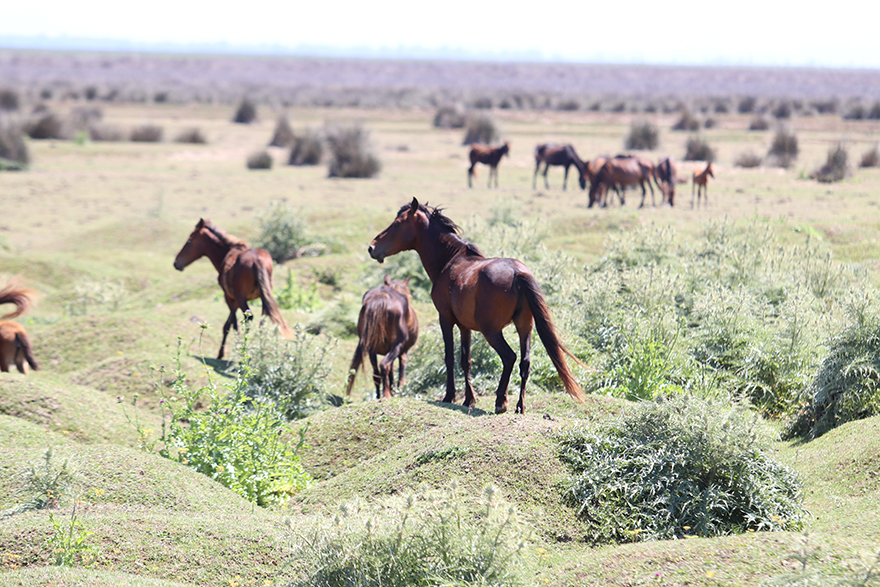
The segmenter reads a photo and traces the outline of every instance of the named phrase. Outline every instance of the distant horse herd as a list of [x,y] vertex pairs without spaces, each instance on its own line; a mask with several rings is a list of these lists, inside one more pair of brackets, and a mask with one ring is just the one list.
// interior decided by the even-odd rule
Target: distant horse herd
[[[509,258],[488,258],[473,244],[460,237],[460,228],[439,209],[413,200],[401,208],[390,225],[373,239],[368,248],[369,255],[378,262],[403,251],[416,250],[432,283],[431,297],[438,314],[443,341],[447,381],[443,402],[452,403],[456,398],[453,328],[458,327],[461,344],[460,366],[464,375],[464,406],[473,407],[477,401],[470,377],[472,331],[480,332],[501,359],[503,368],[496,392],[495,413],[508,411],[508,387],[517,355],[503,337],[503,328],[513,322],[519,339],[520,393],[515,412],[525,413],[525,391],[530,369],[531,333],[534,326],[568,394],[580,402],[584,395],[564,357],[586,367],[568,351],[555,331],[545,299],[534,276],[521,261]],[[218,282],[229,310],[217,356],[221,360],[230,328],[239,329],[237,313],[241,309],[247,321],[253,318],[247,303],[258,298],[262,300],[262,314],[278,327],[282,336],[292,336],[273,295],[273,260],[266,250],[252,247],[201,218],[174,260],[173,267],[180,271],[196,260],[206,256],[218,272]],[[393,363],[399,361],[397,388],[404,386],[408,352],[418,338],[419,325],[407,280],[392,281],[387,275],[383,284],[364,293],[357,326],[358,342],[350,367],[346,391],[349,395],[366,356],[370,360],[377,399],[391,397],[394,386]],[[654,183],[662,194],[661,204],[673,205],[678,178],[675,164],[668,156],[654,163],[644,158],[627,154],[582,161],[572,145],[542,144],[535,147],[534,189],[542,164],[545,188],[549,166],[564,166],[563,190],[566,186],[570,167],[576,167],[581,190],[589,187],[589,207],[611,205],[609,192],[614,192],[622,206],[626,188],[638,185],[643,192],[639,207],[643,207],[649,189],[655,206]],[[22,373],[39,369],[29,337],[20,323],[6,320],[28,311],[34,292],[13,282],[0,290],[0,305],[10,303],[17,308],[0,319],[0,371],[8,371],[13,364]],[[510,142],[496,147],[473,145],[469,155],[468,183],[471,187],[477,162],[490,166],[489,185],[498,186],[498,165],[502,157],[510,154]],[[707,206],[708,180],[715,175],[710,162],[703,171],[694,171],[692,196]]]
[[[563,191],[567,189],[567,182],[570,168],[575,166],[579,175],[578,181],[581,189],[586,189],[590,184],[588,208],[597,205],[605,207],[611,204],[608,197],[608,190],[614,191],[621,205],[625,203],[624,193],[627,188],[639,186],[642,192],[639,208],[644,207],[647,190],[651,191],[652,205],[656,205],[653,185],[657,186],[662,196],[661,203],[674,207],[676,186],[679,182],[676,165],[670,157],[661,158],[656,164],[649,160],[633,154],[620,154],[613,156],[600,156],[587,161],[581,159],[571,144],[544,143],[536,146],[534,153],[535,165],[532,188],[536,189],[537,177],[543,164],[544,188],[549,189],[547,174],[551,166],[564,167]],[[503,156],[510,154],[510,141],[495,147],[479,144],[472,145],[469,155],[468,186],[472,188],[472,178],[476,175],[475,166],[478,162],[491,166],[488,187],[492,188],[492,177],[498,187],[498,164]],[[704,194],[704,206],[707,205],[708,178],[714,176],[711,161],[702,172],[694,171],[693,185],[696,190],[696,204],[699,209],[700,194]],[[693,197],[690,207],[694,207]]]

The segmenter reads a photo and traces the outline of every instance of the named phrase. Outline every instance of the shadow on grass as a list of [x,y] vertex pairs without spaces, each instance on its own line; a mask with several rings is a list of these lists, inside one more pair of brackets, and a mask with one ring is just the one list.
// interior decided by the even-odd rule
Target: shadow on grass
[[205,357],[196,355],[192,355],[192,358],[209,367],[218,375],[223,377],[233,379],[236,375],[235,368],[235,363],[232,361]]
[[460,404],[453,404],[440,401],[429,401],[425,402],[437,407],[459,412],[472,417],[479,417],[488,415],[491,413],[478,408],[464,406]]

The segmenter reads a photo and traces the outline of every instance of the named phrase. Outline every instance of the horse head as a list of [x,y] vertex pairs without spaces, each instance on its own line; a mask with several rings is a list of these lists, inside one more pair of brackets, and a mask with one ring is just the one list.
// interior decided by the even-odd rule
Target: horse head
[[713,178],[715,177],[713,171],[712,163],[710,161],[707,165],[706,170],[705,170],[708,175]]
[[502,155],[510,156],[510,141],[506,141],[504,145],[501,147],[501,151],[500,151]]
[[177,255],[174,261],[174,268],[181,271],[191,263],[205,254],[204,245],[200,237],[207,223],[210,224],[210,220],[200,219],[190,236]]
[[420,230],[427,226],[428,220],[424,213],[420,211],[420,206],[415,196],[410,206],[402,208],[395,219],[389,226],[373,239],[368,248],[369,255],[380,263],[383,263],[385,258],[406,250],[412,250],[415,246],[417,236]]

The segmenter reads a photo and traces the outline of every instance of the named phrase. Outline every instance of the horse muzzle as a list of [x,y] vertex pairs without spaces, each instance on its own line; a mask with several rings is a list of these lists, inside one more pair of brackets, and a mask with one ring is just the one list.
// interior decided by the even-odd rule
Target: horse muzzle
[[371,244],[368,248],[368,253],[370,256],[381,264],[384,262],[385,255],[377,251],[376,247]]

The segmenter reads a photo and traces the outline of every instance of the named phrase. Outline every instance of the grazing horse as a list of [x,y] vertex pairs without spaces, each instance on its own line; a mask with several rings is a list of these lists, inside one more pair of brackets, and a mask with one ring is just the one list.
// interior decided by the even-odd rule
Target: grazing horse
[[[9,372],[10,366],[14,364],[20,373],[27,375],[28,371],[28,366],[35,371],[39,369],[29,338],[25,330],[19,323],[12,321],[0,321],[0,371]],[[0,305],[8,303],[15,304],[18,309],[1,317],[4,319],[16,317],[30,309],[33,290],[21,288],[15,283],[10,283],[0,291]]]
[[694,208],[694,190],[696,190],[696,206],[699,210],[700,195],[703,194],[704,202],[704,206],[708,206],[708,178],[710,177],[714,178],[712,164],[710,161],[702,172],[695,170],[693,171],[692,198],[691,207]]
[[[362,366],[364,354],[368,354],[372,367],[377,399],[391,397],[393,384],[393,361],[399,359],[398,389],[404,386],[405,371],[409,349],[414,345],[418,337],[418,318],[412,305],[411,294],[408,285],[409,279],[392,281],[386,274],[383,285],[372,289],[364,294],[357,327],[359,341],[349,369],[350,373],[345,395],[350,395],[357,371]],[[381,362],[377,365],[377,354],[385,355]]]
[[508,385],[517,356],[504,339],[502,329],[513,321],[519,337],[521,353],[520,362],[521,387],[516,413],[524,413],[524,394],[530,366],[531,331],[534,323],[540,338],[568,393],[579,401],[583,401],[582,391],[565,361],[563,352],[579,362],[561,343],[552,324],[548,308],[536,279],[522,262],[507,258],[486,258],[477,247],[458,236],[460,228],[439,209],[421,205],[414,197],[412,202],[403,206],[392,223],[371,242],[367,252],[380,263],[387,257],[408,250],[416,250],[433,285],[431,296],[438,313],[445,348],[446,392],[442,402],[453,403],[455,396],[453,327],[457,325],[461,336],[461,365],[465,381],[465,406],[474,406],[476,402],[470,376],[470,348],[472,330],[480,331],[502,360],[503,370],[496,393],[495,412],[499,414],[508,411]]
[[258,248],[249,248],[245,242],[224,232],[215,226],[210,220],[200,219],[192,233],[175,258],[174,268],[181,271],[192,262],[204,256],[208,257],[218,272],[218,281],[222,289],[230,313],[223,327],[223,335],[217,359],[222,359],[224,355],[224,347],[230,327],[234,327],[238,332],[238,323],[236,312],[240,308],[245,314],[245,320],[249,319],[248,301],[258,298],[262,299],[262,313],[278,326],[284,336],[290,336],[292,333],[280,313],[278,305],[272,294],[273,281],[272,277],[273,265],[272,258],[266,250]]
[[675,188],[678,182],[677,170],[675,165],[671,158],[665,157],[658,162],[654,169],[654,178],[663,193],[664,201],[669,203],[670,207],[674,206]]
[[[608,203],[603,200],[607,197],[607,189],[612,188],[617,190],[617,186],[624,188],[639,184],[642,190],[642,198],[639,208],[643,207],[646,194],[645,183],[650,188],[652,196],[652,204],[654,200],[654,192],[652,182],[654,178],[653,163],[638,157],[623,155],[619,155],[613,158],[608,159],[593,179],[589,194],[589,207],[602,201],[603,208]],[[623,205],[623,198],[618,191],[618,193]]]
[[534,154],[536,165],[533,177],[533,190],[536,186],[536,178],[542,163],[544,164],[544,169],[543,173],[545,188],[549,190],[547,175],[550,166],[564,166],[565,172],[563,186],[563,190],[567,190],[567,179],[570,167],[573,165],[578,169],[579,175],[579,184],[583,190],[586,186],[585,170],[586,164],[577,154],[572,145],[541,144],[536,147]]
[[493,174],[495,179],[495,187],[498,188],[498,173],[497,166],[502,156],[507,155],[509,158],[510,143],[509,141],[498,147],[493,147],[486,145],[476,144],[472,145],[469,155],[471,165],[468,170],[468,185],[472,188],[472,177],[476,176],[475,167],[477,163],[483,163],[490,166],[489,179],[488,187],[491,187]]

